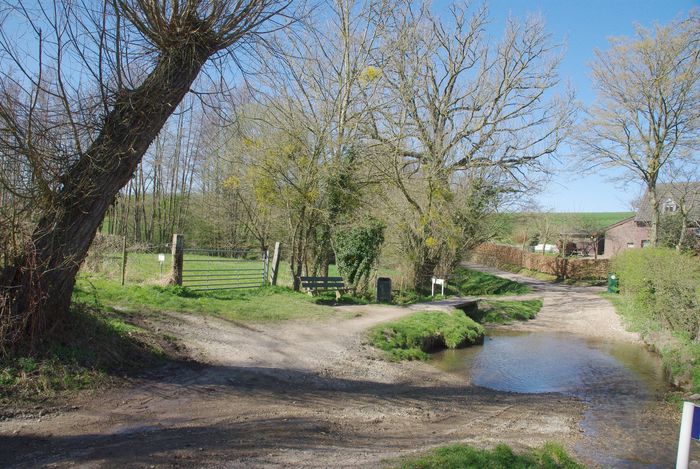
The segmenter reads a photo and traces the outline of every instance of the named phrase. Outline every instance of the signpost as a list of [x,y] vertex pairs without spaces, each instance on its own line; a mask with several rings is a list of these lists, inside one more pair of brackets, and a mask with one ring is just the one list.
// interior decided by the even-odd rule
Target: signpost
[[442,279],[434,277],[432,277],[432,282],[431,295],[435,297],[435,286],[436,284],[441,286],[441,293],[443,297],[444,295],[445,284],[447,283],[446,279]]
[[676,469],[688,469],[691,439],[700,440],[700,408],[689,402],[684,402],[682,416],[676,465]]
[[158,258],[160,266],[160,278],[162,281],[163,275],[163,266],[165,259],[165,254],[158,254]]

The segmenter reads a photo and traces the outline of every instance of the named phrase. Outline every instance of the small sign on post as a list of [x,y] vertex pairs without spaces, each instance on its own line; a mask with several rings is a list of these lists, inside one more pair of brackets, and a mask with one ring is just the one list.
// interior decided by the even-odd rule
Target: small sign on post
[[690,450],[691,439],[700,440],[700,408],[690,402],[684,402],[678,448],[676,469],[687,469],[689,464]]
[[162,281],[163,275],[163,267],[165,260],[165,254],[158,254],[158,259],[160,266],[160,278]]
[[442,279],[434,277],[432,277],[432,282],[431,295],[435,297],[435,285],[440,285],[441,287],[441,295],[444,296],[445,285],[446,283],[446,279]]

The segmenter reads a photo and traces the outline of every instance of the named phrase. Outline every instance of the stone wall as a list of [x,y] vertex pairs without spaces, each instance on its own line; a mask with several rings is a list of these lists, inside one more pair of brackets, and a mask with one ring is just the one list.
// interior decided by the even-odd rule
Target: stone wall
[[527,252],[513,246],[485,243],[472,250],[468,257],[470,261],[498,268],[510,268],[514,266],[537,271],[556,276],[557,278],[578,280],[591,279],[606,279],[609,269],[609,261],[605,259],[594,260],[590,259],[564,258]]

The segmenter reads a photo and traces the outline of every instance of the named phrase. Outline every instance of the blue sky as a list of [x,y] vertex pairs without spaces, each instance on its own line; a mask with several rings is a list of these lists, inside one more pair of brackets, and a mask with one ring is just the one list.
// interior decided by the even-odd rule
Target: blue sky
[[[609,36],[630,36],[634,34],[634,25],[639,24],[648,27],[656,23],[666,23],[687,14],[690,9],[700,7],[700,1],[687,0],[487,0],[491,21],[491,35],[495,39],[501,34],[508,16],[522,18],[529,14],[538,14],[544,18],[554,41],[566,44],[566,52],[560,71],[563,83],[569,81],[576,91],[577,99],[585,105],[596,99],[590,79],[588,65],[594,59],[594,50],[607,48]],[[641,187],[633,184],[623,187],[618,183],[612,182],[603,174],[584,174],[567,169],[565,165],[576,157],[571,157],[552,167],[557,172],[549,184],[541,190],[538,200],[543,207],[557,211],[628,211],[632,200],[640,195]],[[435,6],[438,11],[452,0],[435,0]]]
[[[488,4],[494,27],[502,28],[507,16],[523,17],[530,13],[540,14],[546,21],[547,26],[555,41],[564,41],[566,45],[566,54],[560,70],[563,81],[569,80],[575,89],[578,100],[585,104],[591,103],[595,98],[588,71],[588,64],[594,59],[594,50],[607,48],[607,38],[614,36],[630,36],[634,34],[634,24],[640,24],[647,27],[657,23],[666,23],[685,14],[694,7],[700,7],[699,2],[687,0],[491,0]],[[560,170],[539,197],[539,202],[545,207],[560,211],[629,211],[630,201],[639,195],[639,186],[620,187],[617,183],[606,181],[605,175],[584,175],[565,170],[562,164],[555,168]]]

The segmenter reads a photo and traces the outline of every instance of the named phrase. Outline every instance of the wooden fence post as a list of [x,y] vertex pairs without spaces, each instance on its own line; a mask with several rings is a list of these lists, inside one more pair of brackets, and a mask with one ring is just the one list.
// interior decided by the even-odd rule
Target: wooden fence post
[[274,251],[272,263],[271,276],[271,285],[275,286],[277,283],[278,274],[280,257],[280,242],[276,242],[274,247]]
[[170,283],[176,285],[182,285],[183,262],[184,254],[184,236],[180,234],[174,234],[172,241],[172,271]]

